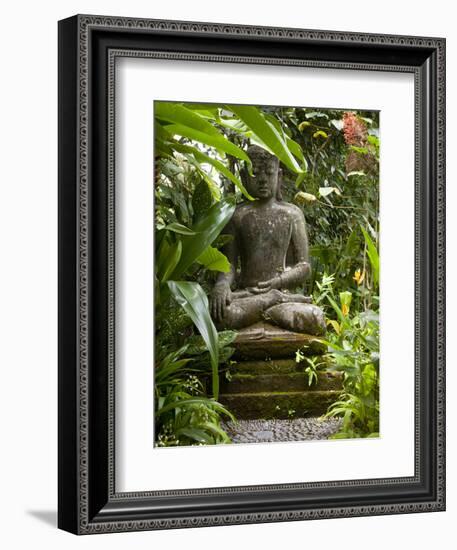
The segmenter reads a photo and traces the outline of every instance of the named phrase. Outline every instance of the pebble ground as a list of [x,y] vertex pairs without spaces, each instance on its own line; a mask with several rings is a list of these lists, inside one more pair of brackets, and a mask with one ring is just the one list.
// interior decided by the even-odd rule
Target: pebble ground
[[341,419],[335,418],[331,418],[323,420],[316,417],[306,418],[279,420],[281,419],[263,420],[240,420],[235,423],[230,421],[222,423],[222,427],[227,433],[234,443],[284,442],[289,441],[320,440],[327,439],[332,435],[339,431],[341,424]]

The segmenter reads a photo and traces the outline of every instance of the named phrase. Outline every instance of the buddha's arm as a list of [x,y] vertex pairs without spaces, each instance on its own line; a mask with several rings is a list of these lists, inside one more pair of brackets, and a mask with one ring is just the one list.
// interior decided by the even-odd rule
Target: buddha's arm
[[232,236],[234,238],[224,246],[223,252],[226,256],[230,264],[230,271],[226,273],[219,272],[214,286],[210,296],[210,310],[213,318],[220,322],[224,315],[226,307],[231,303],[231,286],[235,280],[237,260],[238,256],[236,240],[236,233],[233,221],[226,226],[224,233]]
[[294,288],[304,283],[309,276],[311,271],[309,260],[309,253],[308,238],[306,228],[305,219],[303,213],[297,208],[294,212],[294,217],[292,222],[291,243],[295,262],[293,266],[280,275],[280,288]]
[[223,234],[225,235],[229,235],[233,238],[223,247],[222,251],[227,258],[230,264],[230,271],[226,273],[222,272],[219,272],[216,281],[216,285],[227,285],[231,287],[235,280],[236,272],[236,268],[238,255],[236,239],[236,231],[232,220],[226,227]]

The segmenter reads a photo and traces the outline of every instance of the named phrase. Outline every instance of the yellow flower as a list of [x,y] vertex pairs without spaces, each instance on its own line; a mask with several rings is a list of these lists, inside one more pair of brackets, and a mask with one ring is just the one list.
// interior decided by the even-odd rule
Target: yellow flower
[[360,269],[357,269],[354,274],[353,279],[357,284],[357,285],[361,285],[365,277],[365,270],[361,271]]
[[343,303],[342,306],[342,312],[343,316],[347,316],[349,312],[349,306],[345,303]]

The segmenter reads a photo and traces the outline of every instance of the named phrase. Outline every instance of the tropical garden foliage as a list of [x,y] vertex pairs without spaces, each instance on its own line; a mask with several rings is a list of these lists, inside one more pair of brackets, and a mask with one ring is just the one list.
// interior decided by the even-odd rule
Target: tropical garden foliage
[[157,445],[177,445],[227,443],[231,441],[221,426],[221,419],[234,418],[218,401],[219,376],[230,360],[235,333],[229,332],[217,333],[208,311],[208,293],[218,272],[229,271],[229,263],[221,250],[229,238],[222,233],[238,202],[253,200],[243,185],[243,173],[252,169],[246,150],[251,143],[259,145],[280,158],[283,199],[301,206],[305,216],[311,245],[312,276],[305,291],[325,310],[329,326],[327,337],[332,367],[344,373],[344,395],[328,410],[328,415],[343,416],[341,438],[377,435],[379,410],[379,255],[378,165],[379,153],[379,113],[371,112],[300,108],[155,102],[155,277],[156,333],[155,398],[156,440]]

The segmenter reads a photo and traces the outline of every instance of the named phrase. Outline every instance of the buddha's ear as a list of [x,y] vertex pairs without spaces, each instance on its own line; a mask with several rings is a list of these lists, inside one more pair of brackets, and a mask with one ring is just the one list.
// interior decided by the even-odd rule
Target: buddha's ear
[[282,192],[283,172],[280,166],[278,169],[278,180],[276,194],[276,199],[279,201],[283,201]]
[[239,170],[241,179],[243,184],[246,185],[248,182],[248,172],[247,168],[246,163],[242,163],[242,165]]

